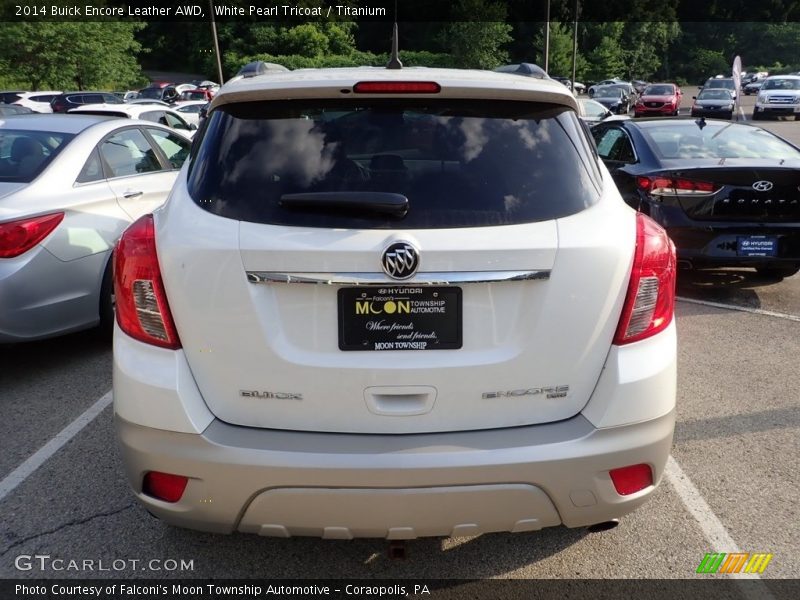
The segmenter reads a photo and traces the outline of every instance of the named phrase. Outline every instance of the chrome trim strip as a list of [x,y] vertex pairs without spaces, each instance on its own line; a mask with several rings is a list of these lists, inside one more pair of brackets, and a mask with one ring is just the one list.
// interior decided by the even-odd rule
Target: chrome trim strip
[[296,273],[253,271],[246,271],[249,282],[257,284],[268,283],[293,283],[335,285],[390,285],[394,286],[411,285],[443,285],[473,283],[489,283],[515,281],[546,280],[550,278],[550,270],[528,270],[524,271],[475,271],[453,272],[429,272],[418,273],[410,279],[404,280],[394,280],[389,278],[383,273]]

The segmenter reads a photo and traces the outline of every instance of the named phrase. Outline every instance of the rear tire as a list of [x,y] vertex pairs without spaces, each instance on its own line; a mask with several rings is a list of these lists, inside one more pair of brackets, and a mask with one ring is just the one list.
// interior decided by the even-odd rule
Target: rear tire
[[777,278],[781,279],[793,276],[800,271],[800,266],[791,266],[787,267],[755,267],[758,274],[766,277]]
[[754,111],[752,115],[752,120],[754,121],[758,120],[762,120],[762,115],[759,113]]

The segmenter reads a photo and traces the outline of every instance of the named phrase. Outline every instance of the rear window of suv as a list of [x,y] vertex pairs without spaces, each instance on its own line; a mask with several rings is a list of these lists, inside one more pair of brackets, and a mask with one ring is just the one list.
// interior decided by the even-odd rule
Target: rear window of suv
[[[566,107],[523,102],[368,99],[252,102],[223,105],[212,113],[200,143],[194,147],[188,182],[190,194],[198,205],[214,214],[237,220],[278,225],[377,229],[444,228],[518,224],[554,219],[580,212],[598,201],[601,186],[596,161],[574,112]],[[409,199],[406,215],[390,215],[361,206],[298,206],[280,201],[288,194],[331,194],[341,198],[355,192],[397,194]]]

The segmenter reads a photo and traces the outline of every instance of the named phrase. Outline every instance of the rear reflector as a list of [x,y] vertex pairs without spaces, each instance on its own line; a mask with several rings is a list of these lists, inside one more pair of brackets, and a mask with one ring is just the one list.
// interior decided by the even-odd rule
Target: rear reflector
[[354,93],[393,94],[409,94],[432,93],[440,93],[441,87],[438,83],[421,81],[390,82],[376,81],[357,82],[353,88]]
[[608,471],[618,495],[629,495],[653,485],[652,468],[646,464],[638,464]]
[[2,223],[0,223],[0,258],[14,258],[28,251],[40,242],[52,232],[64,218],[64,212],[45,215]]
[[143,481],[142,492],[147,495],[169,503],[174,503],[180,500],[184,492],[188,482],[188,478],[183,476],[153,471],[146,473]]
[[123,331],[137,340],[169,349],[176,349],[181,347],[168,304],[161,276],[156,249],[153,219],[152,215],[145,215],[135,222],[124,232],[115,249],[114,261],[114,281],[117,322]]
[[672,321],[674,312],[676,273],[676,257],[674,245],[663,228],[650,218],[641,213],[637,213],[637,227],[636,246],[631,276],[623,309],[613,343],[619,345],[627,344],[650,337],[664,330]]
[[688,195],[713,194],[720,188],[711,182],[701,181],[697,181],[683,178],[653,177],[639,176],[637,179],[637,184],[640,189],[652,195]]

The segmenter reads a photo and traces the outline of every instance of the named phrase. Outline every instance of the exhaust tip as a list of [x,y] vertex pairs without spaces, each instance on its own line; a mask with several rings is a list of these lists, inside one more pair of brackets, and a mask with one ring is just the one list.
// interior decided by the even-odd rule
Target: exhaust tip
[[610,530],[616,528],[619,524],[619,519],[613,519],[611,520],[594,524],[586,528],[591,533],[596,533],[605,531]]

